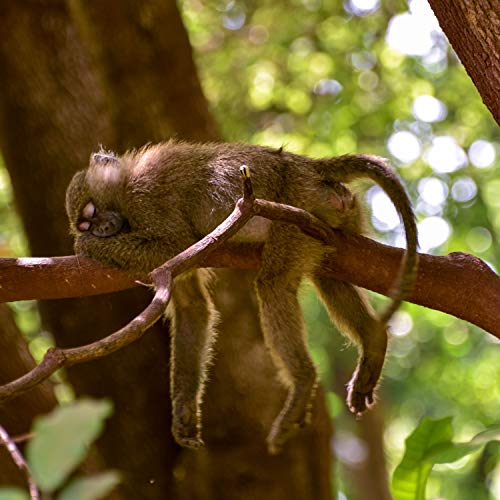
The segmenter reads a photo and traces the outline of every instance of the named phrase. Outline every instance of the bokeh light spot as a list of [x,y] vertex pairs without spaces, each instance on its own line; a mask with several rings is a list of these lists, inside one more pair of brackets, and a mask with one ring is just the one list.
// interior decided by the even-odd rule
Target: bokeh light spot
[[440,121],[447,117],[447,108],[441,101],[430,95],[422,95],[417,97],[414,101],[412,110],[415,117],[419,120],[430,123]]
[[466,237],[466,241],[469,246],[474,252],[481,253],[487,250],[491,247],[492,243],[492,236],[490,232],[486,228],[482,227],[474,227],[468,232]]
[[442,205],[445,201],[447,197],[448,193],[448,186],[442,181],[436,178],[431,177],[421,179],[418,184],[418,190],[420,195],[425,202],[433,206],[438,206]]
[[426,252],[441,245],[447,241],[451,233],[451,228],[448,222],[442,218],[437,216],[429,217],[422,220],[418,225],[418,233],[421,252]]
[[407,312],[403,311],[397,311],[392,317],[389,323],[389,330],[392,335],[400,337],[405,335],[409,333],[413,326],[413,322],[411,316]]
[[421,150],[421,144],[418,138],[410,132],[406,131],[398,131],[391,135],[388,140],[387,146],[391,154],[400,161],[405,163],[409,163],[415,160],[420,156]]
[[471,178],[467,177],[459,177],[453,184],[451,191],[452,196],[455,201],[466,202],[472,199],[476,196],[477,192],[477,188],[475,182]]
[[494,146],[490,142],[483,140],[476,140],[470,147],[468,152],[471,163],[476,167],[481,168],[489,167],[494,162],[496,155]]
[[395,229],[399,225],[400,221],[399,216],[393,204],[385,192],[376,185],[368,190],[367,194],[367,198],[371,206],[372,212],[372,221],[374,226],[378,229],[383,231],[387,231]]
[[468,161],[468,157],[462,148],[458,145],[453,137],[449,136],[442,136],[433,139],[431,147],[425,152],[424,157],[425,161],[431,166],[434,171],[441,173],[449,173],[460,169],[467,165]]

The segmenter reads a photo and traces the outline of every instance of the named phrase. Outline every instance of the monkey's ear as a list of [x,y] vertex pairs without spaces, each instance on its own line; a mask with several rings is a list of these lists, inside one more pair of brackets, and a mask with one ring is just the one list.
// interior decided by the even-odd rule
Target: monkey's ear
[[104,165],[110,163],[114,163],[118,164],[119,162],[119,158],[118,158],[111,153],[94,153],[91,158],[93,163],[96,164],[100,164]]

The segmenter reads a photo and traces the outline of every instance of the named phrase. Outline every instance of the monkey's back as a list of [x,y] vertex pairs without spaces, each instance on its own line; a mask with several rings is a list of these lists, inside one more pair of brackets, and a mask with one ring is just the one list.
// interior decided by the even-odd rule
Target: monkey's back
[[238,198],[242,197],[241,165],[247,165],[250,169],[255,196],[264,199],[289,204],[315,213],[334,226],[347,226],[342,216],[348,221],[352,219],[350,214],[339,216],[338,210],[329,201],[336,190],[326,183],[315,167],[315,160],[274,149],[253,145],[216,143],[198,144],[170,141],[166,143],[147,147],[122,157],[122,166],[128,173],[127,205],[132,226],[140,226],[145,219],[152,231],[164,235],[172,232],[174,222],[179,231],[192,231],[194,240],[216,228],[232,210]]

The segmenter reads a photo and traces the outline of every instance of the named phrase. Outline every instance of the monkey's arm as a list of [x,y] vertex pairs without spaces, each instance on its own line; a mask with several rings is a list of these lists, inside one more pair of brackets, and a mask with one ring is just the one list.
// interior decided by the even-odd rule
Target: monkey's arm
[[201,433],[201,405],[205,388],[208,368],[211,361],[211,349],[216,338],[216,331],[214,327],[217,317],[214,305],[206,285],[210,277],[209,271],[200,269],[194,272],[188,273],[176,279],[173,289],[172,299],[168,313],[172,316],[171,327],[171,396],[173,408],[172,432],[176,440],[180,445],[198,449],[203,444]]
[[161,265],[170,258],[194,243],[188,235],[178,234],[176,238],[163,236],[154,238],[146,234],[135,232],[127,233],[123,232],[114,236],[105,238],[97,237],[90,233],[82,233],[75,241],[75,252],[95,259],[130,272],[147,273]]

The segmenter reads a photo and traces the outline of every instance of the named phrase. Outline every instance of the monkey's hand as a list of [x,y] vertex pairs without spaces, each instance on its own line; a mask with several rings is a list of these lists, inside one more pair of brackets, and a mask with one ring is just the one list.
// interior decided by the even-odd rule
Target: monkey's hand
[[356,369],[350,381],[347,386],[347,405],[350,411],[360,417],[364,411],[371,408],[374,404],[374,393],[379,381],[384,362],[387,345],[387,327],[385,323],[377,322],[372,328],[371,334],[363,339],[362,348]]
[[347,386],[347,405],[350,411],[360,417],[364,411],[371,408],[374,404],[374,392],[377,387],[385,357],[385,349],[381,352],[367,352],[359,358],[354,374]]
[[173,402],[173,412],[172,433],[177,443],[181,446],[196,449],[203,447],[204,443],[201,437],[201,432],[200,417],[194,401],[188,403],[184,400],[180,400],[177,397]]

